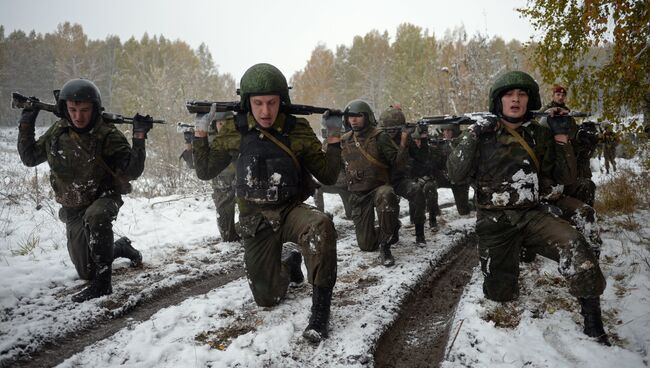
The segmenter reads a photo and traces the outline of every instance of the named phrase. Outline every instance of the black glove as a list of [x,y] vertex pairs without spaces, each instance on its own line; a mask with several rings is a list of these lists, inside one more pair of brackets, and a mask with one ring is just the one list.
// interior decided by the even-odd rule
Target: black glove
[[[21,115],[19,119],[19,124],[24,124],[32,126],[35,126],[35,123],[40,110],[32,107],[26,107],[22,110]],[[35,101],[40,101],[35,97],[30,97]]]
[[569,133],[570,117],[566,115],[557,115],[553,116],[548,116],[547,123],[553,135],[568,135]]
[[133,133],[144,133],[144,138],[147,139],[147,133],[153,126],[153,119],[150,115],[143,116],[137,113],[133,116]]
[[473,124],[469,126],[468,130],[469,130],[474,137],[478,137],[482,135],[487,133],[494,132],[496,128],[498,118],[495,116],[490,116],[486,117],[482,117]]
[[184,140],[186,144],[191,144],[193,140],[194,134],[195,133],[191,130],[187,130],[183,132],[183,134]]
[[322,125],[326,128],[328,137],[340,137],[343,125],[342,111],[338,110],[327,110],[322,116]]

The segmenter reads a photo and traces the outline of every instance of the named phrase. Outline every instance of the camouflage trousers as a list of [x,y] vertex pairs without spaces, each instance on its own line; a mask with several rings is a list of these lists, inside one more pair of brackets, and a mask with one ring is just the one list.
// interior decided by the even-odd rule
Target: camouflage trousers
[[217,225],[223,242],[230,242],[239,241],[240,237],[237,233],[235,225],[235,191],[231,188],[226,188],[222,189],[218,188],[214,188],[212,197],[216,207],[217,217]]
[[346,218],[351,219],[352,217],[351,208],[349,202],[350,192],[345,188],[340,187],[335,185],[329,186],[321,185],[321,187],[315,190],[315,193],[313,197],[315,206],[321,211],[324,211],[324,193],[338,194],[340,197],[343,204],[345,215]]
[[[434,223],[436,222],[435,218],[440,214],[440,210],[438,205],[438,201],[437,186],[435,180],[431,178],[416,178],[417,182],[421,185],[424,197],[425,207],[427,213],[429,217],[429,221]],[[411,223],[416,224],[415,219],[418,205],[413,201],[409,201],[409,215]]]
[[281,259],[283,243],[295,243],[303,256],[307,271],[307,279],[312,285],[331,288],[335,285],[337,273],[337,265],[336,244],[337,234],[332,221],[327,215],[310,206],[304,204],[289,208],[275,228],[259,214],[244,217],[240,217],[241,233],[244,249],[244,258],[249,285],[257,304],[266,307],[278,304],[285,297],[289,283],[289,268]]
[[603,156],[604,156],[606,173],[609,173],[609,168],[611,163],[613,170],[613,171],[617,171],[615,157],[615,151],[616,150],[612,149],[605,148]]
[[602,240],[600,236],[600,228],[597,222],[597,217],[594,208],[579,200],[569,196],[563,195],[553,204],[562,210],[562,218],[570,222],[578,231],[582,233],[596,255],[600,255],[600,249],[602,245]]
[[[383,185],[368,192],[351,192],[350,199],[350,204],[352,212],[352,217],[355,227],[357,244],[362,251],[373,251],[377,249],[380,242],[385,242],[389,240],[400,226],[399,219],[399,199],[390,185]],[[379,229],[375,229],[375,209],[378,216]]]
[[[459,185],[453,184],[445,177],[441,175],[435,179],[439,188],[450,188],[452,192],[456,206],[459,215],[465,215],[469,214],[471,209],[469,201],[469,184]],[[436,208],[438,205],[436,202]]]
[[400,180],[394,185],[394,192],[399,196],[408,200],[410,208],[412,206],[414,210],[410,211],[409,210],[411,223],[417,225],[425,223],[426,219],[425,213],[426,207],[426,201],[424,193],[423,184],[417,180],[409,178],[404,179]]
[[112,227],[112,223],[116,218],[123,201],[107,197],[103,197],[96,200],[89,206],[85,208],[72,208],[62,207],[59,211],[59,217],[66,225],[67,246],[70,258],[80,278],[86,280],[93,279],[96,268],[111,265],[114,258],[113,244],[114,238]]
[[486,298],[497,301],[508,301],[517,298],[520,254],[521,247],[527,248],[531,251],[558,262],[558,269],[569,285],[569,292],[576,297],[594,297],[602,294],[606,283],[593,251],[583,236],[566,221],[536,208],[535,209],[498,211],[492,210],[480,210],[477,214],[476,232],[479,237],[479,253],[482,271],[484,275],[483,290]]

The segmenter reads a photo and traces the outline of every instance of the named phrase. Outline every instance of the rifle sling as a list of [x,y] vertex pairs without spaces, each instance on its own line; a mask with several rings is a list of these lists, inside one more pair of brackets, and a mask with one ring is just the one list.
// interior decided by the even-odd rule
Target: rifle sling
[[366,151],[364,149],[358,141],[353,131],[352,135],[355,145],[359,150],[365,158],[373,164],[381,168],[385,169],[389,169],[390,167],[381,162],[377,159],[375,158]]
[[540,163],[533,150],[519,133],[515,130],[505,124],[503,124],[504,127],[517,141],[526,151],[532,159],[538,172],[540,172]]

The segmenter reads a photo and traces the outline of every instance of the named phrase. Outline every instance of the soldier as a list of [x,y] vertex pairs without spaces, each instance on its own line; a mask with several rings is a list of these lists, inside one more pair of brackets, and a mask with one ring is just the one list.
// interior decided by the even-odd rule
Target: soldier
[[603,154],[605,161],[605,165],[606,173],[609,174],[609,167],[611,163],[614,172],[617,170],[616,165],[615,156],[616,158],[616,148],[619,142],[619,138],[617,134],[613,131],[611,123],[606,123],[602,125],[603,131],[600,137],[600,141],[602,142],[603,146]]
[[[437,184],[433,174],[437,157],[435,153],[435,149],[429,145],[427,127],[418,125],[414,130],[410,137],[409,150],[410,155],[409,177],[417,182],[421,186],[425,200],[425,207],[429,215],[429,226],[431,231],[436,233],[438,226],[436,217],[440,215],[438,204]],[[415,222],[416,214],[418,207],[414,201],[409,201],[409,213],[412,224]]]
[[103,121],[101,114],[102,109],[100,92],[93,82],[83,79],[73,79],[64,84],[58,97],[57,106],[62,118],[51,126],[39,139],[35,141],[35,120],[40,110],[24,109],[19,121],[18,151],[23,163],[31,167],[47,161],[51,170],[50,177],[56,200],[62,206],[58,216],[66,225],[67,246],[70,257],[80,278],[91,281],[89,286],[71,298],[77,303],[112,293],[111,277],[112,263],[115,258],[124,257],[129,258],[133,267],[142,264],[142,254],[132,247],[128,238],[124,237],[113,242],[112,221],[116,219],[119,209],[123,203],[121,196],[131,190],[129,181],[138,178],[143,173],[145,157],[145,140],[152,125],[151,118],[135,114],[133,126],[133,146],[131,147],[123,134],[112,124]]
[[[235,222],[235,168],[236,158],[232,163],[211,181],[213,192],[212,197],[215,204],[217,215],[217,224],[222,241],[227,242],[238,242],[240,238],[236,231]],[[214,138],[222,129],[227,119],[234,117],[232,111],[215,113],[214,119],[210,124],[208,134],[208,138],[211,143]],[[186,148],[181,157],[186,163],[190,169],[194,169],[194,164],[192,156],[192,146],[193,134],[191,130],[184,133]]]
[[[290,282],[298,284],[305,280],[300,267],[304,256],[308,280],[313,286],[311,317],[302,337],[312,342],[317,342],[328,336],[328,325],[332,292],[336,279],[336,232],[332,221],[326,214],[302,203],[313,191],[310,174],[324,184],[334,184],[339,173],[341,160],[340,137],[329,135],[327,152],[321,151],[321,144],[307,121],[286,113],[284,108],[291,103],[286,78],[277,68],[269,64],[256,64],[246,71],[240,81],[241,108],[245,111],[228,120],[212,143],[208,143],[207,130],[217,105],[213,105],[211,112],[197,121],[193,149],[193,153],[197,176],[204,181],[214,178],[238,156],[236,167],[236,193],[239,210],[240,233],[244,248],[244,258],[249,285],[257,304],[266,307],[278,304],[285,296]],[[294,243],[298,249],[282,246],[286,243]]]
[[[453,194],[457,210],[460,215],[468,215],[471,209],[469,201],[469,184],[460,184],[452,183],[449,179],[446,165],[447,159],[452,149],[452,143],[460,134],[460,125],[456,123],[445,124],[440,126],[442,130],[442,139],[434,141],[432,148],[432,154],[431,159],[434,164],[433,174],[438,187],[451,189]],[[438,208],[437,195],[436,200],[435,208]]]
[[393,141],[406,155],[404,164],[395,165],[391,171],[391,183],[397,195],[408,200],[410,205],[413,209],[409,211],[411,223],[415,225],[416,242],[420,244],[426,243],[424,232],[426,202],[424,192],[422,185],[415,180],[407,177],[408,172],[405,164],[408,163],[409,158],[422,157],[428,156],[428,146],[418,146],[413,142],[411,142],[408,132],[398,128],[405,126],[406,122],[404,114],[399,107],[391,106],[380,115],[379,127],[387,132]]
[[[347,189],[347,184],[344,165],[342,165],[339,175],[335,184],[333,185],[321,185],[317,188],[313,197],[315,205],[320,211],[324,212],[324,198],[323,193],[331,193],[340,195],[344,210],[345,218],[352,219],[351,210],[349,203],[349,197],[350,193]],[[342,117],[339,114],[331,115],[327,112],[323,115],[321,125],[323,126],[322,133],[324,139],[323,142],[323,150],[326,151],[327,147],[327,136],[331,126],[340,126]],[[340,134],[340,132],[335,132],[335,134]]]
[[[589,127],[580,129],[573,117],[567,116],[562,120],[568,127],[568,135],[576,158],[578,172],[576,183],[564,187],[564,194],[572,197],[593,207],[596,187],[592,179],[590,164],[591,155],[595,149],[594,141],[584,139],[584,129]],[[557,84],[553,88],[552,101],[543,108],[546,112],[552,112],[556,115],[565,115],[569,113],[570,109],[566,104],[566,97],[567,93],[566,88]],[[548,127],[545,117],[540,120],[540,124]],[[579,132],[581,136],[578,136]]]
[[[350,193],[350,204],[356,234],[357,244],[362,251],[375,251],[379,247],[380,255],[380,262],[387,267],[394,265],[394,258],[389,247],[398,241],[399,219],[399,200],[390,184],[390,172],[396,163],[404,162],[407,151],[398,149],[388,135],[375,127],[376,121],[373,111],[365,101],[359,100],[352,100],[345,109],[344,124],[352,130],[342,135],[341,142],[348,186]],[[378,216],[379,229],[375,229],[375,209]]]
[[602,323],[599,297],[603,292],[606,283],[595,256],[584,237],[567,222],[544,211],[540,205],[539,183],[546,177],[550,177],[557,183],[570,184],[575,177],[575,169],[570,166],[573,153],[567,135],[552,135],[550,131],[531,120],[531,111],[541,107],[538,85],[528,74],[516,71],[504,74],[495,81],[490,90],[489,108],[498,118],[482,121],[473,125],[461,136],[448,161],[448,170],[450,180],[460,182],[470,177],[476,189],[477,222],[476,231],[479,237],[479,252],[484,279],[483,290],[486,298],[497,301],[508,301],[518,298],[518,287],[520,247],[533,248],[539,253],[558,262],[560,273],[567,279],[570,293],[578,298],[584,318],[584,334],[597,338],[600,343],[610,345]]

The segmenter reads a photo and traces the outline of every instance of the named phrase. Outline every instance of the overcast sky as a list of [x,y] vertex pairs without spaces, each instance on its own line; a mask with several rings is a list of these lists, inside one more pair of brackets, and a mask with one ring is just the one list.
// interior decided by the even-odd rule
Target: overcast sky
[[162,35],[171,39],[181,39],[196,48],[203,42],[208,46],[221,73],[230,73],[238,80],[246,69],[255,63],[268,62],[280,68],[288,78],[295,72],[303,68],[318,43],[324,43],[330,50],[341,44],[350,45],[355,35],[364,35],[373,29],[386,30],[393,36],[398,25],[406,22],[419,26],[442,38],[446,30],[463,25],[470,36],[479,33],[527,42],[533,31],[529,23],[514,10],[526,5],[526,0],[432,0],[428,1],[392,0],[323,0],[317,1],[301,0],[252,0],[226,1],[190,0],[182,1],[160,0],[107,0],[103,1],[35,0],[26,1],[0,0],[0,24],[4,26],[6,35],[17,29],[42,33],[53,32],[59,23],[67,21],[81,24],[86,34],[92,39],[103,39],[108,35],[118,35],[123,42],[132,36],[139,40],[146,31],[150,35]]

